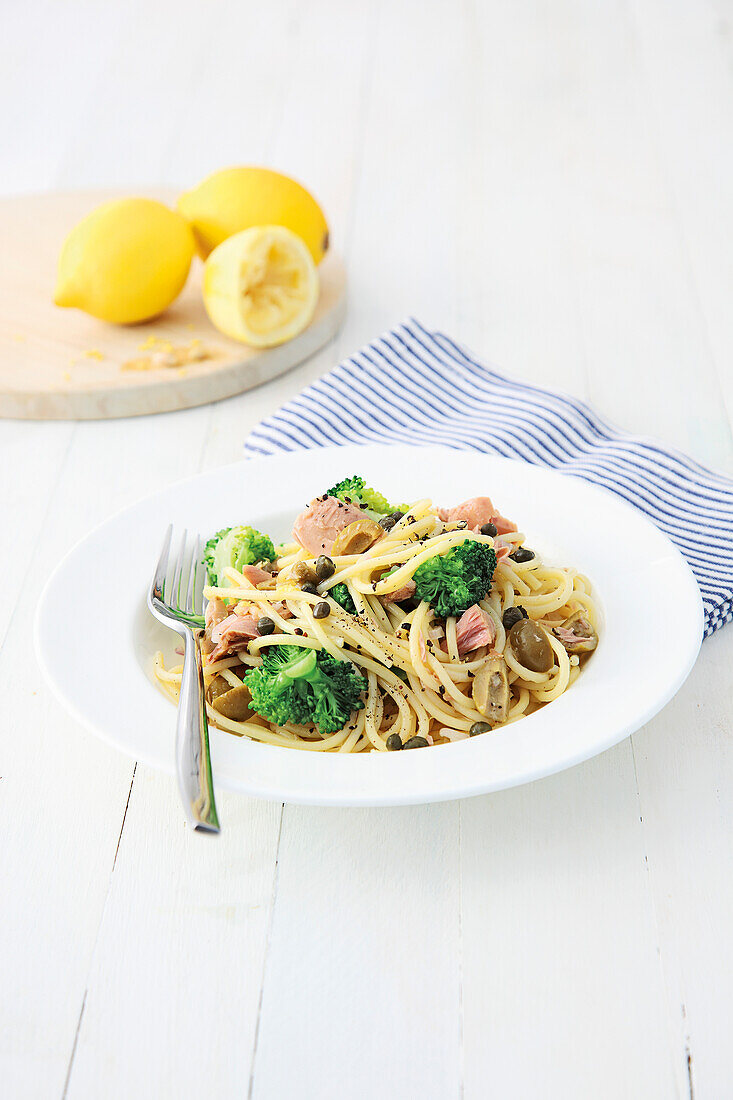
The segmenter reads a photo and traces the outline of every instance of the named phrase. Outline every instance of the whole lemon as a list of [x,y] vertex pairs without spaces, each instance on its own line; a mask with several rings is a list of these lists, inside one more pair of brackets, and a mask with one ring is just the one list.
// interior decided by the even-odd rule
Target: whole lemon
[[76,307],[104,321],[120,324],[131,324],[155,317],[167,308],[183,289],[195,250],[195,244],[190,226],[179,214],[157,201],[143,198],[129,198],[105,203],[94,210],[75,226],[64,243],[60,256],[54,302],[61,307]]
[[178,202],[178,210],[190,223],[194,231],[200,255],[205,259],[213,249],[233,234],[257,225],[278,225],[289,229],[304,240],[316,264],[320,262],[328,247],[329,231],[323,212],[311,194],[293,179],[269,169],[254,167],[239,167],[219,171],[208,177],[194,189],[182,195]]

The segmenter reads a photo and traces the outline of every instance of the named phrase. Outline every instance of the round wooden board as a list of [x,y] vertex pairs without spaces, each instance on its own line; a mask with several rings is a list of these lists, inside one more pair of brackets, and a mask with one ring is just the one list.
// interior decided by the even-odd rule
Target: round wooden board
[[[110,326],[77,310],[59,309],[52,302],[58,256],[63,240],[74,224],[99,203],[121,195],[117,192],[91,191],[0,199],[0,229],[6,258],[0,270],[0,416],[27,419],[92,419],[131,416],[172,411],[226,398],[264,383],[308,358],[336,334],[346,311],[346,279],[344,265],[338,256],[330,252],[319,266],[321,293],[313,321],[299,337],[281,346],[265,350],[252,349],[223,337],[208,320],[200,294],[201,262],[195,258],[186,288],[169,310],[151,322],[133,326]],[[199,340],[196,346],[211,352],[213,357],[179,367],[133,370],[122,365],[152,354],[160,340],[181,349]],[[143,193],[169,203],[175,200],[175,192],[155,190]]]

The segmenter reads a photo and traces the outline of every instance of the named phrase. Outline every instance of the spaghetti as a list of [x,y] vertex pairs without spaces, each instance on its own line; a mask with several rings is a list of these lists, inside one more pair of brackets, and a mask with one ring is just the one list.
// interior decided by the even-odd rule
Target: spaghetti
[[[493,523],[469,524],[476,512],[438,509],[426,498],[376,524],[376,513],[357,503],[365,518],[354,521],[347,496],[344,531],[362,525],[373,540],[364,550],[341,536],[322,539],[328,554],[318,556],[306,538],[281,546],[267,568],[228,565],[204,592],[209,602],[204,643],[208,720],[222,730],[269,744],[308,751],[359,752],[432,745],[463,739],[512,722],[555,700],[572,686],[597,641],[599,616],[588,579],[575,569],[550,565],[524,546],[525,536],[501,516],[501,534]],[[287,654],[312,650],[349,665],[364,679],[360,701],[340,730],[323,729],[315,722],[274,721],[253,709],[252,674],[278,646],[288,646]],[[460,613],[441,615],[420,587],[425,563],[450,560],[468,541],[492,549],[493,573],[488,590]],[[177,700],[182,667],[166,668],[161,652],[155,658],[156,677],[172,699]],[[248,623],[250,638],[236,634]],[[240,709],[224,703],[239,700]]]

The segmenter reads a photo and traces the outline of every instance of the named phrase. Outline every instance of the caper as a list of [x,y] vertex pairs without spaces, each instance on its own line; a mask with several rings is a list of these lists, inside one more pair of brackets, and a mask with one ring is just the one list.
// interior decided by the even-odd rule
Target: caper
[[261,636],[266,636],[274,633],[276,626],[274,622],[271,618],[265,616],[258,619],[257,626],[258,634]]
[[484,535],[494,537],[498,534],[496,526],[493,523],[489,522],[481,525],[480,532]]
[[388,736],[386,740],[386,747],[388,751],[397,751],[403,748],[402,740],[399,734],[394,733]]
[[298,562],[293,568],[293,576],[298,583],[306,582],[315,583],[318,579],[316,573],[312,567],[304,562]]
[[520,606],[512,606],[505,610],[502,617],[502,623],[506,631],[510,631],[515,624],[528,617],[526,610]]
[[404,749],[412,749],[416,748],[427,747],[428,743],[424,737],[420,736],[412,736],[403,746]]
[[310,581],[303,581],[300,586],[302,591],[312,595],[317,595],[317,585]]
[[490,732],[492,728],[489,723],[481,721],[477,721],[470,726],[469,733],[471,737]]
[[330,604],[326,601],[322,601],[315,605],[313,612],[315,619],[325,619],[330,615],[331,611]]
[[540,673],[548,672],[553,667],[554,659],[554,654],[546,633],[541,626],[529,619],[523,619],[514,625],[509,633],[509,643],[519,663],[529,670]]
[[335,573],[335,566],[331,558],[322,554],[316,561],[315,566],[315,573],[318,580],[323,581],[330,578]]
[[404,513],[398,511],[384,516],[378,521],[379,525],[386,531],[391,530],[399,520],[403,518]]
[[509,555],[510,559],[517,563],[525,563],[533,559],[535,555],[533,551],[524,547],[519,547]]

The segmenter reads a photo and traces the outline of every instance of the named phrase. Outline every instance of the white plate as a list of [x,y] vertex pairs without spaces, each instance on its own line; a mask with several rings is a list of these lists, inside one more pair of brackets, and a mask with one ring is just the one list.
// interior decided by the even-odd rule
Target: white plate
[[[344,476],[358,472],[392,499],[429,497],[444,505],[476,495],[490,495],[501,512],[515,520],[544,559],[576,567],[590,577],[604,617],[599,646],[571,689],[559,699],[517,723],[470,740],[400,753],[333,754],[288,750],[211,731],[213,767],[217,786],[259,796],[302,803],[341,805],[392,805],[452,799],[517,785],[572,766],[614,745],[657,713],[681,686],[696,659],[702,636],[702,603],[695,579],[679,552],[649,521],[619,499],[576,478],[496,457],[444,449],[373,446],[315,450],[244,462],[214,470],[171,487],[113,517],[78,544],[58,566],[41,595],[36,620],[36,646],[41,667],[58,698],[88,729],[136,758],[173,772],[174,709],[152,681],[152,654],[159,648],[172,655],[178,637],[152,620],[144,604],[147,588],[167,523],[207,534],[234,523],[250,523],[280,539],[287,537],[293,518],[310,499]],[[92,597],[98,591],[106,609]]]

